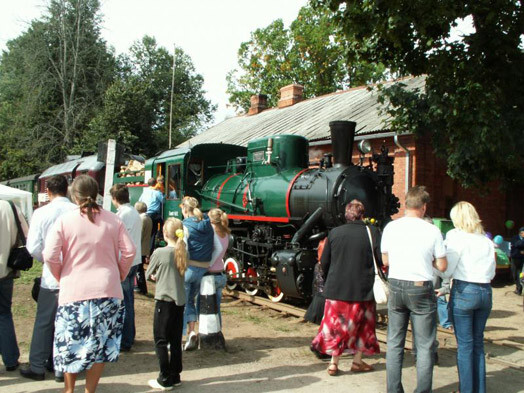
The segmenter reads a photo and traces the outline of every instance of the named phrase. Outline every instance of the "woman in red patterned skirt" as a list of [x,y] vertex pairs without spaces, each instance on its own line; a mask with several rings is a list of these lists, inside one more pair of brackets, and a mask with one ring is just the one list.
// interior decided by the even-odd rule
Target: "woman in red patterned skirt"
[[[380,352],[375,332],[375,313],[376,307],[373,295],[374,271],[374,265],[371,247],[365,223],[362,220],[364,213],[364,205],[359,200],[353,200],[346,207],[345,214],[347,223],[330,231],[321,259],[321,263],[325,280],[324,295],[326,299],[324,315],[319,331],[311,345],[311,350],[332,356],[328,371],[329,375],[338,375],[338,364],[339,358],[344,352],[354,354],[351,372],[361,372],[374,370],[372,366],[362,361],[362,355],[372,355]],[[380,242],[380,233],[374,226],[369,226],[373,241],[375,257],[381,255],[378,246]]]

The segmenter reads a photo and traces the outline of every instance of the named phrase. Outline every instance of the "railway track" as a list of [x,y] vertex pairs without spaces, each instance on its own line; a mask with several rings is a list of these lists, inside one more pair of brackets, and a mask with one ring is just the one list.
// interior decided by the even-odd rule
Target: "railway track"
[[[280,312],[284,314],[300,318],[304,317],[306,309],[280,302],[276,303],[268,299],[257,296],[252,296],[244,292],[235,290],[229,290],[226,288],[222,294],[246,302]],[[508,348],[511,350],[524,351],[524,344],[508,340],[497,340],[485,339],[485,349],[487,362],[498,364],[518,370],[524,371],[524,366],[521,362],[517,363],[504,359],[493,356],[493,353],[498,353],[497,349]],[[380,342],[386,344],[387,340],[386,328],[387,326],[387,308],[377,308],[377,328],[376,332],[377,338]],[[437,327],[438,335],[441,345],[438,350],[449,351],[456,355],[456,348],[447,347],[447,343],[451,341],[455,344],[455,338],[453,332],[445,328]],[[413,342],[411,332],[411,328],[409,326],[405,344],[405,350],[413,350]]]

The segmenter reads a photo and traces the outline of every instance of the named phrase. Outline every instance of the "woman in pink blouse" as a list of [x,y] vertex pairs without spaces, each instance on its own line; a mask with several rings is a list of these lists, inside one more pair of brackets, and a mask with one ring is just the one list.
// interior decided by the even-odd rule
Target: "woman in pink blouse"
[[214,240],[211,264],[207,274],[213,275],[215,280],[215,285],[217,300],[217,311],[222,324],[220,308],[222,292],[227,282],[227,278],[224,272],[224,263],[223,258],[229,246],[229,235],[231,231],[228,225],[228,215],[220,209],[214,208],[209,211],[208,213],[214,232]]
[[85,391],[94,393],[106,362],[116,362],[119,356],[123,322],[123,311],[121,282],[127,275],[135,254],[135,247],[122,222],[115,214],[104,210],[96,203],[98,185],[94,179],[83,174],[75,179],[72,185],[72,198],[80,208],[67,213],[58,219],[48,235],[44,251],[45,262],[54,276],[60,283],[59,304],[55,320],[54,363],[55,370],[64,372],[65,380],[65,393],[73,392],[78,373],[87,369]]

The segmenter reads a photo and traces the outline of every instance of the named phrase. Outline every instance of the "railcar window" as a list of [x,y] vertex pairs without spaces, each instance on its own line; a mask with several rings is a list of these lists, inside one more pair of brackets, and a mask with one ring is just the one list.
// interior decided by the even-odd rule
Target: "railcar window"
[[167,172],[168,178],[168,186],[166,192],[167,199],[179,199],[178,193],[180,189],[180,178],[181,180],[180,171],[180,165],[170,165]]

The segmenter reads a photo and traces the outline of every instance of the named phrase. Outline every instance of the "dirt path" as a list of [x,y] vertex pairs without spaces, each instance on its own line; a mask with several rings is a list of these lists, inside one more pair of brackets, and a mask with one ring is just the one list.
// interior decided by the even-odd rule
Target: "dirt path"
[[[312,337],[316,334],[317,326],[301,322],[294,317],[285,318],[279,313],[244,304],[225,297],[223,309],[224,332],[228,348],[228,352],[200,351],[184,353],[184,370],[182,374],[182,386],[175,389],[182,392],[215,393],[255,392],[286,392],[290,391],[319,393],[324,392],[334,393],[352,391],[376,393],[385,392],[385,345],[381,343],[382,354],[369,360],[375,365],[376,371],[363,375],[349,372],[351,358],[343,357],[340,366],[342,373],[339,377],[329,377],[326,372],[327,364],[316,359],[308,349]],[[524,392],[523,378],[524,372],[510,367],[503,362],[510,361],[524,366],[524,342],[522,298],[513,294],[510,286],[494,288],[494,309],[488,323],[486,338],[495,344],[486,344],[486,350],[494,360],[488,361],[488,391],[511,393]],[[156,377],[158,370],[152,342],[152,318],[153,300],[140,295],[136,299],[137,323],[137,342],[131,353],[122,354],[118,363],[108,365],[102,378],[98,391],[111,393],[128,392],[148,392],[147,380]],[[35,306],[29,295],[30,284],[17,284],[14,311],[18,338],[22,353],[22,362],[27,361],[30,338],[32,331]],[[441,393],[457,390],[457,377],[453,337],[441,335],[440,365],[434,371],[434,392]],[[47,393],[60,391],[61,385],[54,382],[49,373],[47,381],[35,382],[20,378],[17,372],[9,374],[1,367],[0,376],[0,392],[12,393],[27,392]],[[404,374],[404,389],[411,392],[415,387],[416,375],[412,355],[406,351]],[[84,380],[80,378],[77,391],[82,391]]]

